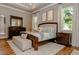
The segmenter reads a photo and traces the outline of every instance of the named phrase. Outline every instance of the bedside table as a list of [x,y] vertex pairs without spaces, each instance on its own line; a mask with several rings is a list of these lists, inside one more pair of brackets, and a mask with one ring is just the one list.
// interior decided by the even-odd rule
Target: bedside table
[[56,40],[58,44],[62,44],[67,46],[71,46],[71,37],[72,37],[71,33],[67,33],[59,32],[57,34],[57,40]]

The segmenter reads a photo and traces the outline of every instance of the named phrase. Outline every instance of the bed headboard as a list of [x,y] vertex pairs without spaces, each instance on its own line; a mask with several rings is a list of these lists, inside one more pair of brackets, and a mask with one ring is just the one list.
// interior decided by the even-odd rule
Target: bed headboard
[[56,34],[58,31],[58,23],[56,22],[44,22],[46,23],[41,23],[38,25],[38,29],[40,27],[46,28],[44,27],[50,27],[51,25],[52,28],[56,27]]

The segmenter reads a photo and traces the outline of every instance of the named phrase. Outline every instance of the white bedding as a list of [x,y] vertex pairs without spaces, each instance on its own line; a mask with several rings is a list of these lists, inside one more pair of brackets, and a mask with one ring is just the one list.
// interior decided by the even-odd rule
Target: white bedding
[[25,32],[27,33],[35,36],[38,37],[38,41],[42,41],[51,39],[56,37],[56,35],[57,34],[53,33],[48,32],[50,33],[44,32]]
[[34,33],[34,31],[30,32],[25,32],[28,33],[37,37],[38,37],[38,41],[42,41],[47,40],[54,38],[56,38],[56,28],[57,30],[56,24],[44,24],[46,25],[41,25],[38,30],[37,29]]
[[56,34],[52,33],[43,33],[43,36],[41,40],[48,40],[56,37]]

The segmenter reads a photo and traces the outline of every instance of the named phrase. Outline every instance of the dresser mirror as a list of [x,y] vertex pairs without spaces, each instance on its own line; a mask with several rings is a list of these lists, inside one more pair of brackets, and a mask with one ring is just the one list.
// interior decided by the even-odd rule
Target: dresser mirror
[[14,16],[10,16],[10,25],[13,26],[23,26],[23,21],[22,17]]

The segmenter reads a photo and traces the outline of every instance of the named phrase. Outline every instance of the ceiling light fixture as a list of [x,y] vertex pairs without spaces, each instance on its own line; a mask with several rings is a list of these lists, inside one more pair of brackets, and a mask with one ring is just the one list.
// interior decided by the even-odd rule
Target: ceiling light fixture
[[32,8],[30,9],[35,9],[36,8],[36,4],[31,3],[27,4]]
[[28,4],[31,6],[34,4],[30,3]]

